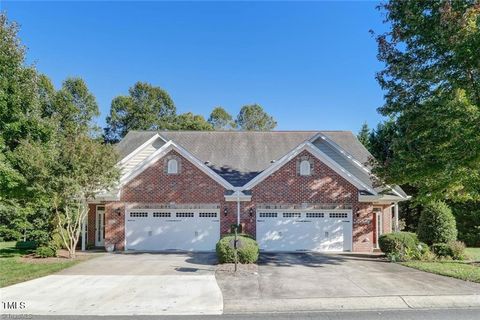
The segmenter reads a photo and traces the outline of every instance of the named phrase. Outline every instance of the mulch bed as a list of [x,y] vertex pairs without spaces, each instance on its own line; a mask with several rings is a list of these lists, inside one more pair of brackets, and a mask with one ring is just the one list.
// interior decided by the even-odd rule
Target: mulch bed
[[217,265],[216,273],[226,273],[240,275],[245,275],[258,274],[258,265],[256,264],[238,264],[238,268],[237,273],[234,272],[235,264],[231,263],[227,263],[225,264],[221,264]]
[[[32,263],[45,264],[52,263],[65,262],[69,260],[69,255],[67,250],[62,249],[57,251],[57,257],[40,258],[38,257],[33,253],[27,255],[21,256],[20,261],[27,263]],[[87,252],[76,251],[76,259],[74,260],[86,260],[90,258],[92,254]]]

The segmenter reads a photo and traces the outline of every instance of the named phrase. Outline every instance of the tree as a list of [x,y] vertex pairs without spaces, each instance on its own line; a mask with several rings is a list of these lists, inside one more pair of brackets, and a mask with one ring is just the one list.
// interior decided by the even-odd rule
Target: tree
[[235,122],[232,117],[224,108],[220,107],[215,107],[212,111],[208,120],[209,123],[213,126],[214,130],[230,130],[236,127]]
[[18,240],[20,236],[33,240],[42,241],[47,238],[50,230],[49,219],[45,215],[50,204],[31,189],[31,182],[26,178],[25,173],[17,162],[17,150],[21,142],[26,140],[33,141],[39,144],[45,144],[51,139],[56,127],[50,118],[46,117],[52,97],[53,87],[47,77],[38,74],[34,67],[25,64],[25,48],[18,38],[18,27],[15,23],[9,22],[5,14],[0,14],[0,204],[1,224],[0,237],[12,240]]
[[155,87],[150,84],[142,82],[137,82],[129,90],[129,96],[117,96],[112,101],[110,113],[106,120],[107,126],[105,129],[105,139],[110,142],[116,142],[122,138],[131,130],[159,130],[167,128],[174,119],[176,112],[176,108],[172,100],[167,92],[159,87]]
[[393,150],[393,142],[397,134],[395,122],[391,120],[387,120],[378,124],[376,128],[370,132],[368,139],[368,149],[375,159],[377,161],[382,165],[388,165],[388,162],[394,157]]
[[206,131],[213,130],[212,125],[206,121],[204,117],[200,115],[195,115],[190,112],[182,114],[175,117],[175,119],[167,128],[170,130],[179,130]]
[[246,105],[242,107],[238,115],[236,120],[236,124],[241,130],[250,131],[266,131],[273,130],[277,124],[273,117],[267,114],[260,105],[256,104],[251,105]]
[[75,252],[80,234],[82,221],[86,219],[88,211],[88,201],[94,199],[95,195],[112,187],[118,180],[120,172],[116,165],[118,160],[113,146],[103,144],[88,135],[88,131],[79,134],[66,136],[59,134],[57,139],[46,144],[24,140],[20,144],[16,153],[18,162],[28,181],[33,181],[30,187],[36,194],[40,194],[52,202],[54,213],[53,220],[65,246],[69,252],[70,258],[75,258]]
[[370,130],[367,123],[365,122],[364,122],[358,134],[357,135],[358,140],[366,147],[364,148],[370,149],[369,143],[371,142],[369,140]]
[[62,87],[55,95],[53,106],[52,115],[56,117],[59,122],[61,130],[65,130],[65,134],[76,134],[88,131],[94,129],[93,119],[100,114],[96,100],[92,93],[89,90],[85,82],[80,78],[68,78],[63,82]]
[[447,198],[456,201],[480,199],[480,125],[480,65],[477,60],[480,49],[480,8],[475,1],[438,1],[392,0],[381,6],[386,12],[386,21],[391,27],[387,33],[377,36],[379,51],[378,58],[385,64],[385,68],[377,74],[377,79],[385,93],[385,104],[378,110],[384,115],[394,118],[397,134],[392,144],[395,156],[381,166],[377,167],[376,172],[389,183],[403,184],[408,183],[419,188],[419,197],[426,200]]

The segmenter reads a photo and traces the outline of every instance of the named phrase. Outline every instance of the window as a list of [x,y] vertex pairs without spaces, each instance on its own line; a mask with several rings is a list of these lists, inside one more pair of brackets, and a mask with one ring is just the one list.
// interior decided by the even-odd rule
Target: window
[[324,218],[324,213],[318,212],[307,212],[306,215],[307,218]]
[[263,213],[259,213],[259,217],[262,218],[277,218],[277,213],[267,212],[261,212]]
[[148,217],[148,213],[146,212],[130,212],[130,217]]
[[348,218],[348,214],[346,213],[329,213],[329,217],[332,218]]
[[171,213],[167,212],[153,212],[153,217],[162,218],[167,218],[171,217]]
[[202,218],[215,218],[217,217],[217,213],[205,212],[201,212],[200,214],[199,212],[199,217]]
[[296,213],[286,212],[288,213],[283,213],[283,218],[299,218],[301,217],[301,213]]
[[194,213],[192,212],[178,212],[177,214],[176,212],[176,217],[179,218],[192,218],[194,217]]
[[178,161],[175,159],[170,159],[167,163],[167,173],[170,174],[177,174],[178,172]]
[[311,173],[311,166],[310,161],[306,160],[302,160],[300,163],[300,175],[303,176],[309,176]]

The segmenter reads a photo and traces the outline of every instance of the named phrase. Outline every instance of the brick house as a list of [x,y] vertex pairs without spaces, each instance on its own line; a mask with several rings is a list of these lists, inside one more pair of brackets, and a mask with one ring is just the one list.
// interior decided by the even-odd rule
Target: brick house
[[89,246],[104,247],[110,250],[167,250],[212,251],[221,235],[231,232],[232,225],[241,224],[242,231],[256,237],[262,251],[341,251],[370,252],[377,248],[378,236],[394,229],[398,219],[398,202],[409,198],[398,186],[379,186],[373,179],[367,164],[371,155],[350,131],[289,131],[255,132],[219,131],[207,132],[185,131],[130,131],[116,147],[121,159],[118,165],[122,168],[122,176],[117,188],[101,194],[90,205],[85,240]]

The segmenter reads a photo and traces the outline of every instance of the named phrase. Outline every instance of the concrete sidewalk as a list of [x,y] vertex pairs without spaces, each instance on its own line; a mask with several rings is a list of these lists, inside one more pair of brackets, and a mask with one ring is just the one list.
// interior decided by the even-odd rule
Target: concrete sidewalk
[[182,315],[205,314],[222,314],[223,304],[222,294],[213,275],[153,276],[125,275],[121,276],[93,275],[51,275],[0,289],[0,294],[2,301],[25,302],[25,309],[6,310],[2,304],[0,314],[65,315]]
[[471,308],[480,308],[480,295],[458,295],[456,296],[395,296],[365,297],[322,298],[281,299],[247,299],[226,301],[224,308],[224,314],[230,314],[262,313],[283,312],[307,312],[361,310],[379,310],[428,309]]
[[214,275],[216,258],[214,254],[178,253],[161,254],[147,253],[134,253],[130,254],[109,254],[75,265],[56,274],[36,279],[0,289],[1,302],[25,302],[25,308],[17,310],[5,309],[4,305],[0,305],[0,314],[67,315],[170,315],[222,314],[223,309],[223,297]]

